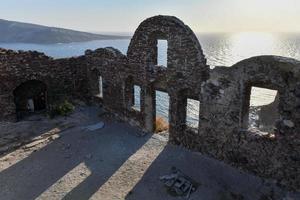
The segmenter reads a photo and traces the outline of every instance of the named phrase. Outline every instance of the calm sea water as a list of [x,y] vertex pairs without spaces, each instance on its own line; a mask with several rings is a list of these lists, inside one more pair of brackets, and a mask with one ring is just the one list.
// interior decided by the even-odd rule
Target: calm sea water
[[[211,67],[218,66],[230,66],[243,59],[259,55],[277,55],[295,58],[300,60],[300,34],[283,33],[279,34],[265,33],[239,33],[235,34],[202,34],[198,35],[198,38],[208,61],[208,63]],[[102,47],[114,47],[118,49],[123,53],[126,54],[130,40],[105,40],[101,41],[95,41],[78,43],[45,45],[31,44],[24,44],[20,43],[10,44],[0,43],[0,47],[16,50],[35,50],[43,52],[47,55],[57,58],[62,58],[83,55],[86,49],[91,49],[93,50]],[[271,103],[274,99],[277,91],[265,90],[258,88],[252,88],[252,96],[250,104],[253,106],[263,105]],[[167,94],[157,91],[157,113],[163,117],[168,118],[169,99]],[[199,102],[192,100],[188,100],[188,116],[187,120],[190,125],[195,126],[197,125],[199,109]],[[163,65],[166,65],[166,59],[167,43],[164,41],[158,41],[159,53],[158,62]],[[140,91],[135,91],[136,95],[138,95]]]

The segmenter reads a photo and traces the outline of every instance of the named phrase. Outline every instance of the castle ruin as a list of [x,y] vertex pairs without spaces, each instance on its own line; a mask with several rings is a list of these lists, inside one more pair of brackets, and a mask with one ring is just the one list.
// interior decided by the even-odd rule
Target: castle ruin
[[[264,178],[276,179],[280,184],[294,190],[300,190],[300,61],[288,58],[273,56],[258,56],[243,60],[230,67],[217,67],[210,69],[197,38],[191,29],[176,17],[168,16],[154,16],[143,21],[135,32],[128,49],[127,55],[123,55],[119,50],[112,48],[103,48],[93,51],[87,50],[83,56],[63,59],[53,59],[41,53],[29,51],[29,52],[0,49],[0,121],[17,121],[28,107],[27,102],[29,96],[36,109],[51,109],[52,105],[65,99],[79,99],[101,105],[108,111],[148,132],[155,131],[156,104],[155,91],[159,90],[167,93],[170,97],[169,116],[169,141],[174,144],[198,151]],[[263,135],[248,130],[249,106],[251,87],[262,87],[278,91],[278,109],[279,117],[276,121],[276,129],[274,133]],[[200,101],[199,124],[198,128],[189,127],[186,123],[187,98]],[[167,59],[167,66],[157,66],[157,43],[159,39],[167,40],[168,44]],[[140,86],[141,90],[140,102],[141,110],[133,109],[134,99],[134,85]],[[102,90],[99,96],[99,86]]]

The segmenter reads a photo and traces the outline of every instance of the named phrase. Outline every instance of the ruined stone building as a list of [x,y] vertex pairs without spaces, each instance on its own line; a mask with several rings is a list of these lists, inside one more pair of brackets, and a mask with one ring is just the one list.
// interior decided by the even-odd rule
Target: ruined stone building
[[[169,107],[169,139],[171,143],[189,148],[200,152],[262,177],[276,179],[281,185],[294,190],[300,190],[300,61],[288,58],[273,56],[258,56],[243,60],[230,67],[216,67],[212,69],[207,65],[206,60],[198,40],[192,30],[176,17],[168,16],[156,16],[147,19],[141,23],[135,32],[128,49],[127,55],[123,55],[119,50],[112,48],[104,48],[93,51],[87,50],[84,56],[64,59],[53,59],[41,53],[6,50],[0,49],[0,121],[15,121],[28,106],[27,100],[30,96],[36,109],[50,108],[56,102],[66,99],[73,99],[77,98],[100,105],[118,116],[150,133],[155,129],[156,106],[155,90],[167,92],[170,98]],[[275,133],[270,134],[259,134],[248,129],[249,104],[251,87],[270,88],[278,91],[278,116]],[[186,123],[187,98],[200,101],[199,124],[198,128],[189,127]],[[167,66],[157,66],[157,42],[160,38],[168,41]],[[134,85],[141,86],[140,110],[134,109]]]

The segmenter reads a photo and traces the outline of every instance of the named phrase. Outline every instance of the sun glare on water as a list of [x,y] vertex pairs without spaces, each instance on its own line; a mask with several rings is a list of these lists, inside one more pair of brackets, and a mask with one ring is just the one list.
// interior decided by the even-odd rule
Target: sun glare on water
[[275,53],[276,37],[275,35],[271,33],[249,32],[242,32],[244,33],[239,33],[233,34],[230,38],[230,42],[231,46],[230,50],[235,53],[231,54],[234,55],[234,61],[237,62],[243,59],[245,59],[253,56],[262,55],[270,55],[270,52]]

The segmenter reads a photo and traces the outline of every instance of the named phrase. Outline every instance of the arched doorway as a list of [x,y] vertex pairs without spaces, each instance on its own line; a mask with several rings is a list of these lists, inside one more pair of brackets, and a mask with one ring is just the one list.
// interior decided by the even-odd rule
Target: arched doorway
[[33,113],[44,110],[47,108],[47,88],[46,84],[40,81],[36,80],[31,80],[23,83],[16,88],[13,93],[14,95],[14,100],[16,107],[17,118],[18,120],[27,115],[31,113]]

